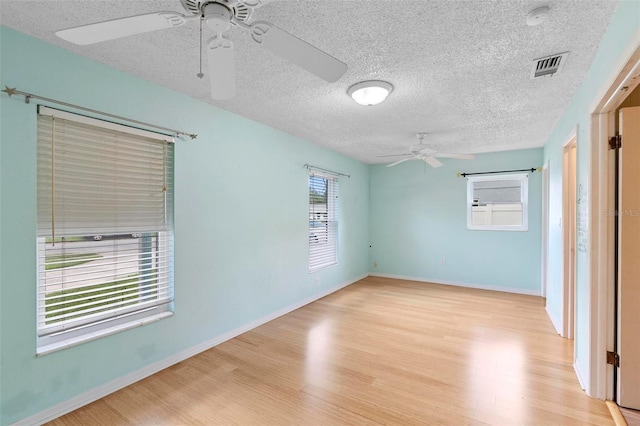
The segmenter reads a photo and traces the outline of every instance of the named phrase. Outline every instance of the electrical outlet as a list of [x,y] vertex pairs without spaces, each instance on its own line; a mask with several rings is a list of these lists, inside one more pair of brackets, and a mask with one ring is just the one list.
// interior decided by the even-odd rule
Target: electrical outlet
[[443,265],[445,264],[445,258],[441,258],[440,260],[440,264]]
[[319,277],[315,277],[315,285],[318,286],[320,285],[320,279]]
[[373,267],[376,268],[378,267],[378,262],[376,261],[373,262]]

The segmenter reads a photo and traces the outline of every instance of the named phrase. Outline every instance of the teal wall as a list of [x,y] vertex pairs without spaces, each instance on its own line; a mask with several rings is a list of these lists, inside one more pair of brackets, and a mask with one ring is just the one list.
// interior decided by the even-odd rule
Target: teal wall
[[[3,123],[1,111],[1,103],[0,106],[0,425],[3,421],[2,399],[3,367],[3,345],[1,337],[3,333],[2,328],[3,319],[2,321],[2,300],[4,300],[2,287],[2,272],[3,244],[1,243],[4,239],[1,225],[3,216],[2,187],[3,189],[2,163],[1,134]],[[1,62],[0,63],[0,84],[3,80],[3,76]],[[2,46],[2,33],[0,25],[0,49]],[[1,49],[0,51],[0,62],[1,60]]]
[[[198,139],[176,142],[175,185],[175,316],[161,321],[37,358],[36,353],[35,289],[36,281],[36,103],[26,104],[21,97],[0,96],[0,202],[2,206],[0,253],[0,332],[2,382],[0,386],[0,425],[15,422],[133,371],[207,341],[285,307],[360,277],[368,272],[369,189],[368,166],[334,152],[57,48],[6,28],[0,28],[2,85],[133,118],[199,134]],[[339,266],[308,274],[308,192],[305,162],[352,175],[340,181],[341,201]]]
[[371,198],[371,269],[373,273],[407,277],[422,280],[464,284],[481,287],[536,294],[540,293],[541,225],[541,174],[537,172],[529,175],[529,230],[525,232],[467,230],[467,179],[455,176],[457,172],[475,172],[529,168],[542,166],[542,149],[534,149],[477,155],[473,161],[443,159],[444,166],[436,169],[427,166],[421,161],[406,162],[390,168],[380,165],[370,165]]
[[[640,29],[640,0],[622,0],[619,4],[612,18],[589,70],[567,109],[557,123],[544,148],[544,159],[549,162],[550,177],[549,256],[547,306],[550,314],[559,319],[562,313],[562,300],[561,296],[563,271],[562,244],[562,230],[558,225],[562,215],[562,146],[577,127],[578,158],[577,181],[584,191],[582,202],[589,202],[590,186],[589,177],[590,147],[590,114],[598,92],[612,72],[627,46]],[[576,328],[575,332],[576,352],[576,366],[584,375],[588,374],[590,362],[590,343],[588,334],[589,320],[589,289],[590,285],[589,266],[589,253],[577,251],[576,292]],[[605,215],[605,206],[599,212]]]

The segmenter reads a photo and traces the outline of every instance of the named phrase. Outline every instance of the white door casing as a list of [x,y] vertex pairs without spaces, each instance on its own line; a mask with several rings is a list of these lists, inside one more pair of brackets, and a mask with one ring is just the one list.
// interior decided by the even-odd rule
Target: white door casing
[[562,337],[569,339],[574,339],[575,321],[575,280],[576,258],[576,175],[577,151],[576,134],[575,132],[563,149],[563,259],[563,288],[562,298],[563,302]]

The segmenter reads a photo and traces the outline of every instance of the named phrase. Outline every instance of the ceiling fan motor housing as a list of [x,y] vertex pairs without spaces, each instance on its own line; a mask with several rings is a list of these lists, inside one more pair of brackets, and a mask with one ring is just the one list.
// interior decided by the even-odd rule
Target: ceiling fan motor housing
[[205,15],[205,8],[211,4],[218,4],[226,8],[231,11],[231,15],[240,21],[245,22],[249,20],[253,9],[260,6],[260,0],[249,0],[245,1],[235,0],[218,0],[214,1],[208,0],[180,0],[185,10],[194,15]]

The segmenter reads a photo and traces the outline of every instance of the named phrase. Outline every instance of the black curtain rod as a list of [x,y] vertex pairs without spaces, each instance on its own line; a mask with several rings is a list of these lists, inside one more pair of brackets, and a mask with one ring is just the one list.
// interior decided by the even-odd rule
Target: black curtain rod
[[496,174],[504,173],[525,172],[531,172],[531,173],[542,170],[539,166],[538,168],[522,169],[514,170],[492,171],[487,172],[465,173],[458,173],[457,176],[460,177],[465,177],[475,175]]
[[306,164],[303,166],[309,170],[313,169],[317,170],[322,171],[336,175],[343,176],[350,178],[350,175],[322,168],[308,164]]

